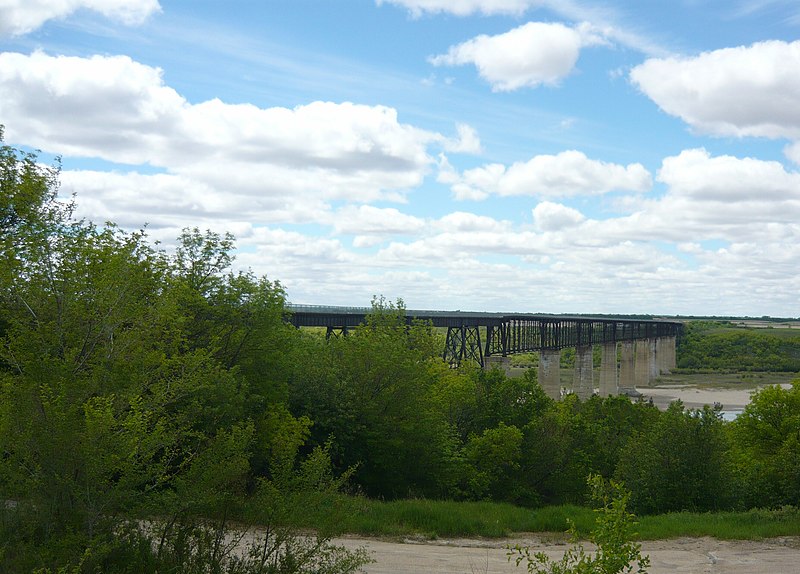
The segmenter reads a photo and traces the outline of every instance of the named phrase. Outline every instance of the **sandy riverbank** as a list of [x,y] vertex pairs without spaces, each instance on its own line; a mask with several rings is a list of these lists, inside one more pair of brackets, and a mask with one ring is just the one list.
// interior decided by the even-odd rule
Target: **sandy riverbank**
[[[637,391],[642,394],[645,400],[652,398],[654,404],[660,408],[665,409],[673,400],[680,399],[686,408],[701,408],[705,405],[722,404],[725,411],[741,411],[750,401],[750,397],[756,388],[752,387],[738,389],[705,387],[698,387],[690,385],[663,385],[654,387],[638,387]],[[783,388],[789,388],[791,384],[782,384]],[[800,572],[800,564],[797,571]]]

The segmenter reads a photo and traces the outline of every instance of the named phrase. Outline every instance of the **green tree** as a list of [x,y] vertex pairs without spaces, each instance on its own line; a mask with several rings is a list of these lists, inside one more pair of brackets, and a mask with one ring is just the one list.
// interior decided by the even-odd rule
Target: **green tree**
[[[294,332],[282,322],[284,295],[279,285],[247,274],[226,273],[232,243],[213,234],[185,233],[173,258],[150,247],[143,232],[127,233],[110,224],[101,227],[71,219],[71,209],[57,200],[57,168],[40,167],[34,156],[1,146],[0,315],[4,320],[0,344],[0,501],[0,572],[64,568],[70,571],[221,571],[222,565],[237,566],[222,546],[231,511],[238,511],[259,479],[270,481],[302,463],[293,455],[281,467],[274,453],[286,437],[304,438],[308,420],[294,420],[284,407],[286,375],[280,357]],[[158,516],[149,530],[141,531],[134,518]],[[257,473],[252,470],[258,455],[266,461]],[[280,571],[305,572],[299,564]]]
[[382,298],[373,300],[373,308],[365,323],[346,337],[332,338],[326,343],[319,340],[291,385],[293,412],[298,416],[305,415],[315,422],[312,430],[313,444],[322,444],[333,438],[333,455],[340,468],[357,467],[354,479],[368,495],[394,498],[411,494],[433,496],[442,494],[452,482],[452,467],[456,462],[457,445],[451,428],[436,402],[437,382],[444,366],[439,354],[441,349],[439,336],[429,324],[407,322],[402,301],[392,303]]
[[730,459],[728,437],[718,409],[706,406],[701,410],[685,410],[680,401],[674,401],[652,426],[631,436],[621,454],[615,476],[632,490],[631,505],[639,513],[660,513],[686,510],[693,511],[711,511],[729,508],[734,504],[734,478]]
[[800,505],[800,458],[797,453],[800,442],[800,381],[795,381],[789,390],[776,385],[766,387],[755,392],[741,415],[731,424],[732,436],[734,444],[733,452],[745,485],[743,497],[747,506],[774,507],[786,504]]

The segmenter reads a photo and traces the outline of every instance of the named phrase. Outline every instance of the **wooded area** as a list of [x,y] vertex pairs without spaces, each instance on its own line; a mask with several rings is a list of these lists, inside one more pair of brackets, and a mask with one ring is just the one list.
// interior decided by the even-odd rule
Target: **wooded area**
[[[43,167],[35,156],[4,145],[0,149],[0,497],[0,572],[66,568],[71,572],[205,571],[204,560],[230,572],[350,572],[364,562],[366,556],[333,548],[323,532],[313,543],[299,537],[280,520],[297,493],[338,491],[386,499],[409,497],[506,501],[529,507],[587,500],[587,475],[596,474],[621,481],[631,490],[630,507],[640,513],[800,505],[800,386],[764,388],[736,421],[727,424],[713,407],[691,412],[676,402],[666,412],[622,397],[551,400],[540,390],[533,368],[517,379],[464,366],[453,370],[441,360],[442,335],[427,324],[405,325],[403,303],[376,298],[368,322],[348,336],[327,341],[322,333],[294,329],[284,321],[286,294],[279,281],[232,270],[233,236],[185,229],[173,254],[149,242],[147,234],[73,219],[71,205],[57,201],[59,166]],[[710,343],[690,328],[678,354],[682,367],[728,367],[736,357],[755,356],[745,367],[791,368],[797,357],[763,335],[745,334]],[[263,527],[253,555],[230,563],[224,534],[231,520]],[[745,345],[763,352],[741,353]]]

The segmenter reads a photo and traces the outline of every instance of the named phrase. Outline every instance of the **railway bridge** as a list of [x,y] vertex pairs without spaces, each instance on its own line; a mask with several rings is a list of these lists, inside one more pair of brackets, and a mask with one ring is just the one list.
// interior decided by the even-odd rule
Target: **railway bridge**
[[[676,339],[682,328],[682,323],[668,320],[649,320],[628,318],[417,310],[405,310],[405,318],[409,324],[415,320],[430,322],[435,327],[448,329],[442,358],[454,367],[464,361],[472,361],[484,368],[497,367],[508,371],[512,354],[539,352],[538,380],[549,397],[559,398],[562,393],[560,366],[561,351],[566,348],[575,348],[575,363],[571,390],[584,400],[594,393],[593,347],[600,346],[601,362],[598,384],[600,396],[614,395],[651,384],[659,374],[666,373],[675,366]],[[337,333],[345,333],[362,324],[372,309],[362,308],[298,305],[288,305],[289,321],[297,327],[324,327],[328,336]]]

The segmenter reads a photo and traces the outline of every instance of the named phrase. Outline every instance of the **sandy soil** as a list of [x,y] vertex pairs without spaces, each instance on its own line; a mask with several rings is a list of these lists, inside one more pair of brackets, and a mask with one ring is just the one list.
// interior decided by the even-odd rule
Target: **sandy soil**
[[[335,542],[351,548],[365,546],[376,561],[364,568],[368,574],[399,574],[412,573],[459,574],[526,573],[524,565],[517,567],[507,559],[506,545],[529,545],[532,551],[544,551],[553,558],[560,558],[567,547],[565,543],[544,543],[534,537],[522,538],[510,540],[466,540],[462,539],[395,542],[355,538],[339,539]],[[642,553],[650,556],[651,566],[648,571],[652,574],[678,573],[787,574],[800,572],[800,538],[792,537],[759,542],[721,541],[709,538],[684,538],[666,541],[648,541],[642,544]]]

